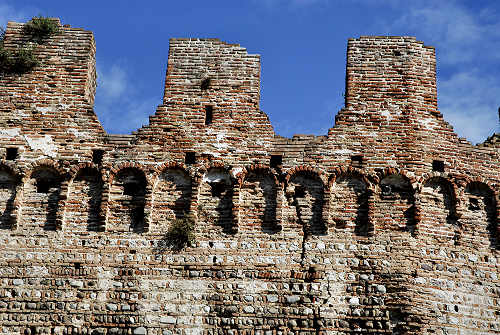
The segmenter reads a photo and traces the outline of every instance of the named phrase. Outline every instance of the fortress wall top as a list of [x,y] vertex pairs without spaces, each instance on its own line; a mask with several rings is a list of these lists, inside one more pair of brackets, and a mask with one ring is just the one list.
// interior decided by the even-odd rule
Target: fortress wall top
[[267,116],[259,109],[260,89],[260,56],[247,54],[246,49],[236,45],[228,44],[216,39],[171,39],[163,104],[159,106],[154,116],[150,117],[150,124],[138,130],[138,143],[157,143],[169,149],[170,155],[182,158],[186,151],[196,152],[201,155],[219,157],[223,154],[227,158],[251,162],[250,156],[263,158],[271,147],[271,143],[274,133]]
[[[82,143],[97,142],[105,132],[93,111],[94,98],[96,89],[95,44],[93,33],[80,29],[61,25],[58,19],[53,19],[59,27],[59,32],[41,44],[31,40],[22,32],[23,24],[9,22],[5,34],[4,47],[14,53],[24,48],[32,49],[40,64],[31,71],[22,75],[5,73],[0,78],[0,100],[1,104],[0,117],[3,123],[9,125],[9,133],[15,135],[10,140],[10,145],[42,148],[47,157],[62,159],[69,159],[83,154]],[[27,160],[36,158],[27,151],[21,152]]]
[[167,73],[165,84],[164,103],[171,101],[192,100],[196,97],[201,97],[196,102],[208,102],[212,99],[216,100],[218,96],[224,96],[229,101],[234,100],[233,104],[248,105],[252,104],[255,106],[259,104],[260,94],[260,56],[248,54],[245,48],[235,44],[229,44],[216,39],[170,39]]
[[416,110],[436,111],[437,107],[435,51],[433,47],[427,47],[413,37],[370,37],[364,36],[357,39],[349,39],[347,53],[346,86],[345,102],[347,108],[360,108],[372,111],[383,109],[393,105],[404,105]]

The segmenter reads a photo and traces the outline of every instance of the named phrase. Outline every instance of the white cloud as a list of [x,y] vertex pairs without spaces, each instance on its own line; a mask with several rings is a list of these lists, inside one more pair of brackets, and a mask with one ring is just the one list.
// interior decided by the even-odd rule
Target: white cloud
[[118,134],[126,134],[136,130],[142,126],[149,124],[149,115],[154,114],[156,107],[159,103],[157,99],[150,98],[145,100],[141,100],[113,101],[113,103],[104,103],[96,100],[95,110],[104,127],[109,133]]
[[438,89],[439,97],[439,106],[444,116],[454,127],[456,131],[460,136],[465,137],[473,143],[483,142],[488,136],[498,130],[497,110],[500,105],[500,82],[496,76],[490,74],[486,75],[481,73],[478,69],[470,69],[455,74],[448,79],[440,81]]
[[114,64],[108,70],[104,70],[98,67],[98,86],[101,91],[102,96],[106,99],[113,99],[117,98],[124,93],[127,87],[127,77],[126,73],[124,69],[118,65]]
[[418,1],[409,3],[408,8],[399,19],[391,23],[389,30],[411,32],[417,33],[419,39],[423,39],[428,44],[439,46],[438,54],[440,61],[449,64],[457,64],[480,59],[500,59],[499,55],[494,52],[484,52],[486,45],[491,50],[496,50],[500,45],[500,16],[493,9],[486,7],[472,11],[456,1]]
[[118,64],[114,64],[107,67],[98,66],[98,85],[96,93],[95,111],[97,115],[102,122],[104,128],[111,133],[129,133],[149,123],[149,115],[154,114],[155,109],[159,102],[158,99],[140,96],[136,88],[132,83],[126,67]]

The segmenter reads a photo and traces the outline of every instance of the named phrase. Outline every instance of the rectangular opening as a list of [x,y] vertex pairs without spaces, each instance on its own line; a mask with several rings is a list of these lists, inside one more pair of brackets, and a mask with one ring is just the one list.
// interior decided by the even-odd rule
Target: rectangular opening
[[299,185],[295,187],[295,194],[294,192],[295,198],[304,198],[305,196],[305,188],[303,186]]
[[221,195],[225,192],[226,188],[226,186],[224,182],[213,182],[209,184],[211,187],[211,193],[213,197],[221,197]]
[[359,168],[361,168],[363,164],[363,156],[361,155],[353,155],[355,156],[351,156],[351,166]]
[[440,172],[444,172],[444,161],[438,160],[433,160],[432,165],[432,167],[433,171]]
[[45,194],[49,193],[50,189],[54,187],[55,187],[54,183],[52,180],[40,178],[41,179],[37,179],[36,185],[37,189],[37,193],[45,193]]
[[210,78],[207,78],[203,79],[200,86],[201,88],[201,90],[205,90],[209,89],[211,83],[211,79]]
[[127,182],[123,184],[123,194],[129,196],[135,196],[139,195],[141,191],[141,187],[139,183],[135,182]]
[[185,164],[187,165],[191,165],[196,163],[196,157],[195,152],[186,152],[185,155]]
[[277,168],[282,166],[282,155],[271,155],[270,162],[270,167],[273,168]]
[[18,153],[18,149],[16,148],[7,148],[6,151],[6,160],[16,160],[17,158]]
[[104,154],[104,150],[99,149],[96,149],[92,150],[92,161],[93,163],[98,165],[102,163],[103,156]]
[[213,106],[205,106],[205,125],[208,125],[212,124],[213,118]]
[[74,263],[74,268],[78,270],[79,269],[81,268],[81,263],[77,262]]

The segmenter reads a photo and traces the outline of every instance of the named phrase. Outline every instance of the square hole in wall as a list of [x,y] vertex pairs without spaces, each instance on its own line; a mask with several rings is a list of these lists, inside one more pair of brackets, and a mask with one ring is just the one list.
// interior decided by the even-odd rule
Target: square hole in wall
[[273,168],[277,168],[282,166],[282,155],[271,155],[270,162],[270,167]]
[[139,183],[135,182],[127,182],[123,184],[123,193],[124,195],[133,196],[139,195],[141,191],[141,187]]
[[359,168],[361,168],[363,164],[363,156],[361,155],[353,155],[355,156],[351,156],[351,166]]
[[206,90],[210,88],[211,80],[210,78],[207,78],[203,79],[200,86],[201,90]]
[[445,168],[444,165],[444,161],[438,160],[433,160],[432,165],[432,167],[433,171],[440,172],[444,172]]
[[185,164],[188,165],[195,164],[196,162],[196,156],[195,152],[186,152],[185,155]]
[[212,124],[213,120],[213,106],[205,106],[205,125],[209,125]]
[[298,198],[304,198],[306,194],[305,190],[306,189],[302,186],[299,185],[295,187],[295,197]]
[[226,186],[224,182],[213,182],[209,184],[211,187],[211,193],[213,197],[221,197],[221,195],[225,192],[226,188]]
[[37,189],[37,193],[49,193],[50,189],[50,188],[54,187],[54,181],[47,179],[46,179],[41,178],[37,180],[36,185]]
[[6,149],[6,160],[13,160],[17,159],[18,154],[18,150],[17,148],[13,148],[11,147]]
[[93,163],[98,165],[102,163],[102,161],[104,154],[104,150],[99,149],[96,149],[92,150],[92,161]]

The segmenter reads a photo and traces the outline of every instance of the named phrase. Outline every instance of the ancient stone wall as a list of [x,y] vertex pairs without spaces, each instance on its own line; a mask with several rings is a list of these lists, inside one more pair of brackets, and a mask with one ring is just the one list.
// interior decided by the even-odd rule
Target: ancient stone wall
[[[106,135],[92,110],[95,90],[95,48],[92,32],[61,25],[61,31],[34,49],[42,64],[24,75],[2,74],[0,78],[0,324],[0,334],[105,334],[266,334],[500,334],[500,300],[498,223],[499,209],[499,142],[496,134],[477,147],[457,137],[437,109],[434,49],[410,37],[362,37],[348,41],[345,104],[326,136],[301,135],[286,139],[275,134],[266,115],[259,108],[260,58],[241,47],[214,39],[171,39],[164,99],[147,125],[131,135]],[[168,244],[168,230],[176,222],[194,221],[194,241],[180,250]],[[7,49],[23,44],[22,24],[9,22],[4,42]]]

